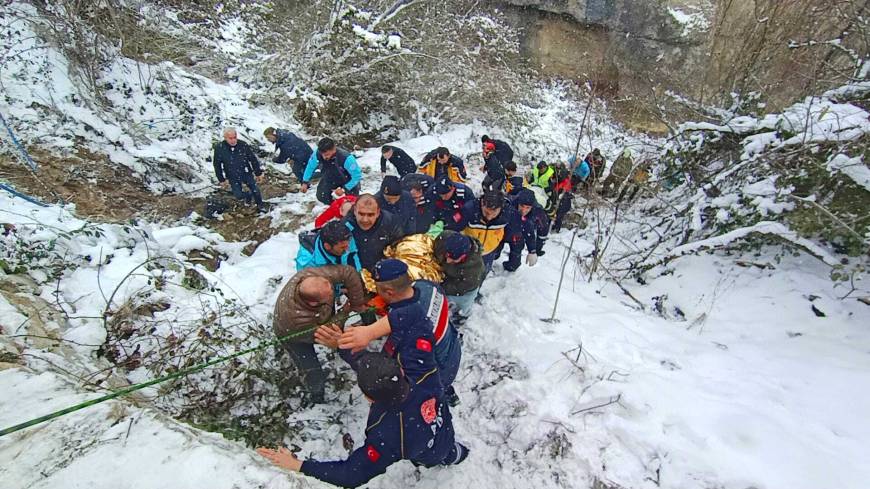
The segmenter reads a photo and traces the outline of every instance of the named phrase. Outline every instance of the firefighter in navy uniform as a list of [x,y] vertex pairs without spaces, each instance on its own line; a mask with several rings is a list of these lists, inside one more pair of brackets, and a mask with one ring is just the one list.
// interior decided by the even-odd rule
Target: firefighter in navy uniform
[[544,209],[538,204],[532,191],[528,189],[522,189],[512,201],[514,219],[510,223],[506,232],[508,236],[506,240],[509,245],[509,259],[503,263],[503,268],[508,271],[514,271],[518,269],[521,263],[522,251],[524,242],[528,252],[526,258],[526,264],[531,267],[535,265],[539,256],[544,254],[543,248],[547,238],[550,226],[550,220]]
[[461,231],[465,228],[462,219],[462,209],[466,203],[475,199],[473,191],[466,185],[445,178],[435,183],[433,188],[436,195],[434,198],[434,221],[443,221],[445,229],[456,231]]
[[431,374],[426,370],[418,371],[416,364],[407,360],[401,351],[402,337],[419,328],[427,329],[433,336],[433,348],[439,375],[445,388],[445,399],[452,407],[460,402],[452,386],[458,372],[461,359],[461,345],[458,338],[458,333],[451,322],[449,302],[442,288],[429,280],[411,280],[406,263],[396,259],[384,259],[377,264],[372,274],[378,293],[388,305],[388,314],[371,325],[349,328],[341,334],[337,347],[344,349],[361,350],[377,339],[388,335],[383,351],[397,357],[408,375],[414,377]]
[[[416,379],[404,372],[396,360],[384,354],[366,351],[354,357],[354,366],[357,373],[359,387],[372,404],[369,411],[364,444],[353,451],[346,460],[324,462],[311,459],[302,461],[285,448],[278,449],[258,448],[257,452],[282,468],[301,473],[340,487],[353,488],[362,486],[378,475],[385,473],[389,466],[401,460],[409,460],[415,465],[429,467],[460,464],[468,456],[469,450],[455,440],[451,412],[442,399],[443,391],[438,374]],[[434,355],[423,347],[418,357],[429,367],[434,368]],[[414,350],[432,340],[425,336],[409,337]]]

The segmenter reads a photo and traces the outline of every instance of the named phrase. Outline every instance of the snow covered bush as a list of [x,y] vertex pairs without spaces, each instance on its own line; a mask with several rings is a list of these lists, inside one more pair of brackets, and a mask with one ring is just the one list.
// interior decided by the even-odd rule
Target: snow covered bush
[[[870,246],[870,221],[866,218],[870,203],[870,171],[865,161],[870,134],[869,115],[864,108],[870,99],[870,86],[866,82],[847,86],[798,102],[780,113],[760,115],[749,112],[754,100],[751,96],[729,109],[709,113],[719,118],[717,122],[686,123],[666,146],[658,170],[658,180],[664,191],[661,198],[676,205],[674,216],[683,224],[675,229],[680,238],[674,242],[675,249],[685,252],[706,247],[715,248],[752,240],[756,243],[778,243],[807,252],[828,264],[834,280],[853,280],[867,269]],[[660,259],[646,264],[659,264]]]
[[503,104],[521,97],[527,82],[520,58],[517,34],[500,20],[497,10],[485,10],[475,2],[464,0],[448,0],[444,3],[400,1],[395,2],[369,1],[348,2],[340,1],[291,5],[268,2],[259,10],[260,24],[269,26],[251,37],[259,56],[246,61],[238,77],[245,84],[267,88],[265,99],[278,105],[295,104],[295,117],[312,131],[371,141],[397,136],[400,130],[414,127],[419,135],[434,132],[447,123],[477,118],[495,120],[506,115]]

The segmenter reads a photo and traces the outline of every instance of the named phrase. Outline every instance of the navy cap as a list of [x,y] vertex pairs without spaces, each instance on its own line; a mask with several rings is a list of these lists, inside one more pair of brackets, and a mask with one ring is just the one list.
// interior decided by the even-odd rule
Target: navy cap
[[536,203],[536,199],[534,194],[531,190],[527,189],[522,189],[518,194],[516,198],[516,203],[519,205],[526,205],[531,206]]
[[375,266],[372,275],[375,282],[383,282],[392,280],[400,277],[408,273],[408,266],[400,260],[390,258],[379,261]]
[[460,233],[453,233],[446,238],[445,243],[445,249],[448,257],[455,260],[460,258],[471,250],[471,242],[468,237]]
[[434,187],[437,194],[442,195],[450,192],[454,187],[453,182],[447,178],[443,178],[436,182]]
[[383,195],[393,196],[397,196],[401,195],[402,189],[400,181],[398,177],[394,175],[388,175],[384,177],[381,188]]

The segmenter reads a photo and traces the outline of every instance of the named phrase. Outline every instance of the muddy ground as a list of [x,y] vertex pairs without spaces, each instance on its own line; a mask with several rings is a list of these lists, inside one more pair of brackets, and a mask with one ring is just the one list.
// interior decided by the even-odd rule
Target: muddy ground
[[[39,168],[34,174],[13,155],[0,154],[0,180],[11,183],[17,190],[48,203],[59,202],[74,203],[79,217],[99,222],[123,222],[135,218],[144,218],[150,221],[168,223],[189,216],[193,211],[204,215],[205,198],[181,194],[158,195],[148,190],[141,179],[136,177],[128,168],[111,162],[104,156],[80,149],[75,154],[59,155],[31,146],[28,150]],[[258,216],[254,207],[236,206],[225,213],[222,220],[204,218],[198,223],[215,231],[231,241],[254,241],[259,244],[278,232],[296,228],[303,219],[310,219],[310,215],[291,216],[275,228],[269,216]],[[266,181],[261,187],[264,199],[282,196],[289,192],[299,191],[293,177],[267,170]]]

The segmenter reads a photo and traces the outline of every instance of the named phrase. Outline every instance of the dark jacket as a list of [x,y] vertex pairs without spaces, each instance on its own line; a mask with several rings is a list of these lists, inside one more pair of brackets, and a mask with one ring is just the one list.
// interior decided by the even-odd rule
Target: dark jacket
[[279,153],[273,160],[274,163],[283,164],[289,159],[298,164],[306,164],[310,158],[313,151],[311,147],[302,139],[290,131],[280,129],[276,131],[276,138],[275,146]]
[[454,181],[455,190],[450,199],[444,200],[436,193],[432,198],[434,199],[435,221],[443,221],[445,225],[445,229],[449,229],[455,231],[461,231],[464,227],[462,220],[462,209],[466,202],[475,199],[473,191],[465,185]]
[[536,253],[542,249],[547,237],[549,231],[550,223],[549,217],[542,207],[536,203],[531,210],[526,216],[522,216],[516,204],[512,203],[514,219],[509,223],[507,233],[510,240],[517,244],[521,241],[524,242],[529,253]]
[[392,157],[388,160],[387,160],[381,156],[380,163],[381,172],[386,172],[386,165],[387,161],[394,165],[400,176],[402,176],[413,173],[417,171],[417,166],[412,158],[403,150],[394,146],[384,146],[391,149],[392,149]]
[[[400,404],[374,403],[370,407],[363,445],[357,448],[345,461],[321,462],[314,460],[305,460],[301,467],[301,473],[337,486],[351,488],[362,486],[375,477],[386,472],[387,467],[403,459],[427,466],[453,463],[448,458],[455,448],[455,435],[449,408],[443,401],[443,388],[439,375],[430,375],[423,378],[408,381],[410,385],[409,395]],[[402,348],[417,348],[418,343],[425,348],[426,341],[431,346],[431,331],[429,337],[421,335],[408,335],[407,342]],[[434,356],[430,350],[427,355],[421,356],[429,367],[434,365]]]
[[[316,276],[323,277],[330,281],[334,286],[341,284],[347,289],[347,295],[352,305],[356,307],[363,305],[366,301],[364,285],[358,272],[350,266],[338,265],[329,265],[309,268],[296,273],[284,287],[278,297],[274,311],[273,326],[276,336],[280,337],[296,331],[301,331],[316,325],[323,324],[334,316],[334,303],[325,304],[315,308],[311,308],[299,297],[298,288],[302,280],[307,277]],[[292,338],[291,341],[313,343],[313,332],[300,337]]]
[[423,194],[421,198],[415,202],[416,208],[414,223],[414,230],[411,234],[425,233],[435,221],[435,216],[434,199],[438,197],[434,193],[433,186],[435,180],[431,176],[421,173],[413,173],[401,177],[402,189],[410,192],[412,182],[419,182],[423,189]]
[[463,295],[480,287],[485,274],[481,243],[476,239],[471,237],[472,247],[464,262],[451,264],[447,263],[445,244],[448,238],[454,231],[445,230],[434,242],[434,257],[440,266],[444,274],[444,278],[441,285],[445,293],[452,296]]
[[395,243],[405,236],[401,227],[401,223],[397,222],[393,215],[387,211],[382,210],[373,227],[366,231],[360,228],[353,213],[349,213],[345,218],[345,222],[351,230],[359,252],[359,257],[362,267],[371,271],[376,263],[384,257],[384,248]]
[[506,177],[503,165],[505,162],[499,158],[496,152],[494,152],[484,159],[484,165],[486,174],[492,182],[502,182]]
[[495,150],[493,153],[499,161],[503,164],[513,160],[514,156],[514,152],[509,144],[501,140],[495,139],[491,141],[495,144]]
[[505,193],[511,196],[517,195],[519,192],[525,188],[525,181],[523,177],[514,175],[516,176],[506,177],[505,189]]
[[389,211],[400,224],[405,235],[415,234],[416,225],[415,220],[417,215],[415,202],[411,195],[407,191],[403,191],[398,201],[394,204],[388,203],[380,191],[375,196],[379,203],[382,210]]
[[427,193],[431,190],[435,180],[431,176],[421,173],[412,173],[401,177],[400,181],[402,186],[403,190],[410,191],[411,185],[416,182],[419,182],[423,188],[424,193]]
[[230,146],[226,141],[222,141],[214,146],[213,160],[213,164],[216,176],[219,182],[224,182],[225,180],[236,181],[240,181],[244,174],[249,173],[259,176],[262,172],[259,162],[256,156],[249,145],[243,141],[238,140],[235,146]]

